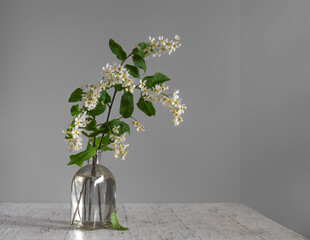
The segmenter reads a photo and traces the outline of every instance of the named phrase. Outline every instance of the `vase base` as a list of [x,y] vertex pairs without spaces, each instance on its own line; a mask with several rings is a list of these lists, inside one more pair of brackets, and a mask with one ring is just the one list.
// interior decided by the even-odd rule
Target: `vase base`
[[82,222],[77,222],[70,225],[73,227],[73,228],[89,230],[104,229],[113,229],[111,222],[100,222],[88,221],[84,221]]

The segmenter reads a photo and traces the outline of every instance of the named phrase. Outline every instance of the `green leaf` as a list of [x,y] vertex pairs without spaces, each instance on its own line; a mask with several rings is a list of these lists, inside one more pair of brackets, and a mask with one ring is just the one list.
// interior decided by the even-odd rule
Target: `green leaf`
[[101,147],[101,150],[106,151],[111,151],[115,150],[109,147],[104,145],[104,146]]
[[85,131],[81,131],[83,132],[81,133],[87,137],[89,137],[89,133],[88,135]]
[[122,133],[128,132],[129,135],[130,133],[130,126],[126,123],[122,121],[114,119],[110,121],[109,120],[108,124],[111,130],[114,126],[120,126],[119,131],[119,135],[124,134]]
[[144,58],[139,55],[133,55],[132,60],[133,58],[134,65],[139,68],[144,70],[145,73],[147,68]]
[[99,101],[101,101],[106,104],[111,102],[111,98],[109,94],[105,91],[101,91],[101,95],[100,96]]
[[156,111],[155,110],[154,106],[153,106],[152,102],[146,100],[141,96],[137,104],[138,108],[148,116],[155,116]]
[[133,76],[133,77],[140,78],[140,73],[138,68],[132,65],[126,64],[125,67],[129,72],[129,74]]
[[152,46],[148,43],[144,42],[140,42],[138,45],[140,48],[144,50],[146,47],[150,47]]
[[145,57],[146,53],[144,50],[148,47],[152,47],[151,46],[149,43],[143,42],[141,42],[138,44],[139,48],[137,48],[137,47],[133,49],[132,53],[135,55],[139,55],[143,58]]
[[[107,147],[105,146],[109,144],[112,142],[108,134],[106,135],[105,135],[102,141],[102,145],[101,149],[104,150],[103,147]],[[98,137],[95,140],[95,145],[97,149],[99,147],[102,136]],[[91,143],[93,146],[93,139],[91,139]],[[106,149],[105,151],[110,149],[105,148]]]
[[115,212],[112,212],[111,217],[111,222],[114,229],[117,230],[121,231],[128,230],[128,228],[121,226],[119,222],[118,221],[116,214],[117,211],[113,211]]
[[[97,137],[95,140],[95,146],[98,147],[100,143],[101,139],[101,137]],[[93,139],[90,140],[92,141],[90,141],[93,146]]]
[[74,102],[81,101],[82,99],[82,94],[83,92],[81,88],[77,88],[71,95],[68,101],[70,102]]
[[96,121],[97,120],[91,119],[87,125],[86,125],[85,129],[89,131],[96,131],[97,130],[96,125],[97,124]]
[[133,94],[129,92],[125,92],[122,97],[121,100],[119,113],[125,118],[129,118],[132,114],[134,110],[134,107]]
[[126,132],[129,134],[130,134],[130,126],[126,123],[122,121],[119,121],[117,120],[116,124],[120,126],[119,133],[120,134],[122,134]]
[[100,102],[98,102],[96,106],[93,110],[88,111],[88,114],[92,116],[97,116],[101,114],[105,111],[106,107],[105,103],[104,105]]
[[105,145],[107,145],[111,143],[112,141],[110,138],[109,134],[106,134],[103,138],[102,144]]
[[90,145],[88,145],[86,150],[77,154],[73,155],[70,156],[70,162],[66,165],[70,165],[75,164],[79,166],[80,167],[82,166],[83,162],[89,159],[95,155],[96,153],[96,148],[95,148]]
[[79,109],[79,105],[77,103],[75,106],[74,104],[71,108],[71,115],[74,116],[82,112],[82,109]]
[[126,132],[128,132],[129,135],[130,133],[130,126],[126,123],[122,121],[114,119],[109,121],[101,125],[99,129],[100,133],[104,134],[108,134],[104,137],[103,142],[103,144],[106,145],[112,142],[113,141],[110,141],[109,135],[108,133],[112,132],[113,127],[116,126],[120,126],[119,130],[119,134],[117,135],[120,135]]
[[116,56],[120,61],[124,61],[126,59],[127,55],[125,51],[123,50],[121,46],[112,39],[110,39],[109,42],[109,46],[111,50]]
[[114,86],[115,90],[120,91],[122,91],[124,88],[123,89],[122,84],[115,84]]
[[101,125],[99,129],[100,133],[104,134],[108,133],[111,127],[110,128],[109,122],[105,122],[105,123]]
[[142,79],[145,80],[146,80],[146,87],[149,88],[155,87],[156,84],[160,84],[162,83],[170,80],[170,78],[169,78],[163,74],[158,72],[156,73],[155,74],[151,76],[147,76]]
[[88,137],[95,137],[100,134],[100,131],[96,130],[93,131],[93,132],[88,135]]

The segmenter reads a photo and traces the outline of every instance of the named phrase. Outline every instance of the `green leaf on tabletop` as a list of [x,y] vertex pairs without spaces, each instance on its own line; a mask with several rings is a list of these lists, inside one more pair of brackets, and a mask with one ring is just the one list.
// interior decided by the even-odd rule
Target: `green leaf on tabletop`
[[112,212],[111,217],[111,221],[112,225],[115,230],[123,231],[128,230],[128,228],[121,226],[119,222],[118,221],[116,214],[117,211],[113,211],[115,212]]
[[125,118],[129,118],[132,114],[134,110],[134,107],[133,94],[129,92],[125,92],[122,96],[120,106],[119,113]]
[[124,88],[123,89],[122,84],[115,84],[114,86],[115,90],[120,91],[122,91]]
[[152,102],[146,100],[141,96],[137,104],[138,108],[148,116],[155,116],[156,111],[152,103]]
[[133,76],[133,77],[140,78],[140,73],[138,68],[132,65],[126,64],[125,67],[129,72],[129,74]]
[[79,105],[77,103],[75,106],[74,104],[71,108],[71,115],[74,116],[82,112],[82,109],[79,109]]
[[145,73],[147,68],[144,58],[139,55],[133,55],[132,60],[133,58],[134,65],[139,68],[144,70]]
[[100,102],[98,102],[96,106],[93,110],[88,111],[88,114],[92,116],[97,116],[101,114],[105,111],[106,107],[105,103],[104,105]]
[[77,154],[73,155],[70,156],[70,162],[66,165],[70,165],[75,164],[79,166],[80,167],[82,166],[83,162],[89,159],[95,155],[96,153],[96,148],[95,148],[90,145],[88,145],[86,150]]
[[99,98],[99,101],[101,101],[106,104],[111,102],[111,98],[109,94],[105,91],[101,91],[101,94]]
[[123,50],[121,46],[112,39],[110,39],[109,42],[109,46],[111,50],[116,56],[120,61],[124,61],[126,59],[127,55],[125,51]]
[[97,130],[96,125],[96,123],[97,125],[96,120],[92,119],[88,121],[90,122],[86,125],[85,129],[89,131],[93,131]]
[[155,87],[156,84],[160,84],[162,83],[170,80],[170,78],[169,78],[163,74],[158,72],[156,73],[155,74],[151,76],[147,76],[142,79],[146,81],[146,87],[149,88]]
[[71,95],[68,101],[71,102],[77,102],[82,100],[82,94],[83,92],[81,88],[77,88]]

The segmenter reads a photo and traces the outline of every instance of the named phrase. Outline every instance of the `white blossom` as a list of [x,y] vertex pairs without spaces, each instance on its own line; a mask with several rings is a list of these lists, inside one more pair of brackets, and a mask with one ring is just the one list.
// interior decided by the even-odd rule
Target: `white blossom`
[[139,81],[140,85],[139,83],[139,88],[141,89],[145,88],[146,84],[145,86],[146,82],[146,80],[144,80],[144,81],[140,79]]
[[91,88],[92,87],[88,84],[85,84],[83,87],[83,92],[88,92]]
[[65,135],[65,140],[66,142],[69,146],[69,150],[72,151],[78,151],[82,149],[82,145],[83,138],[81,137],[82,133],[80,128],[86,126],[87,122],[86,118],[88,117],[88,116],[84,110],[83,112],[79,114],[75,117],[73,122],[74,124],[72,127],[71,123],[65,132],[64,130],[63,132]]
[[119,132],[119,130],[120,126],[114,126],[112,130],[114,132],[112,133],[118,134]]
[[127,156],[128,151],[125,151],[129,145],[124,143],[126,139],[126,137],[125,139],[126,133],[125,133],[120,136],[116,136],[112,134],[110,135],[110,139],[114,140],[114,143],[113,141],[112,145],[114,149],[114,158],[116,159],[120,157],[121,157],[122,160],[125,160],[126,154]]
[[144,126],[140,123],[138,121],[134,120],[133,122],[132,120],[132,124],[137,128],[135,129],[139,132],[145,131]]
[[170,53],[169,54],[169,56],[172,52],[177,51],[175,50],[181,46],[182,45],[178,42],[180,39],[181,38],[177,35],[176,34],[174,40],[164,39],[164,37],[159,35],[157,43],[155,40],[155,38],[149,37],[149,41],[148,44],[152,47],[147,47],[144,49],[144,53],[145,51],[147,58],[150,54],[151,55],[154,57],[158,56],[159,57],[166,52]]
[[175,100],[179,99],[179,95],[177,94],[179,94],[179,90],[175,90],[173,94],[173,99]]
[[77,139],[78,138],[80,134],[80,130],[78,128],[74,128],[71,133],[74,139]]
[[[173,114],[173,116],[172,120],[175,126],[178,126],[182,121],[183,123],[183,119],[181,116],[186,108],[185,104],[181,104],[181,100],[179,96],[179,90],[175,90],[170,96],[165,93],[169,88],[169,86],[165,86],[164,84],[156,84],[154,88],[149,89],[145,87],[145,83],[143,83],[140,79],[140,83],[139,87],[141,91],[141,93],[145,100],[151,101],[155,103],[158,102],[162,103],[165,107],[169,108],[171,113]],[[138,128],[136,129],[139,131],[143,131],[144,129],[142,128],[138,130]],[[137,122],[135,121],[132,123],[136,126]]]

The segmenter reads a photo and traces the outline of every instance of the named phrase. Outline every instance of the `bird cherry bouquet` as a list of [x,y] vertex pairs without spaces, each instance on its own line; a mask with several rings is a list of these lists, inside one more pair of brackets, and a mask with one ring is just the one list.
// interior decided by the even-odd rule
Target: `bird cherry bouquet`
[[[128,152],[128,148],[129,144],[126,144],[126,135],[130,133],[130,125],[125,121],[129,119],[138,132],[144,131],[144,127],[138,120],[133,117],[135,107],[134,100],[134,93],[138,91],[139,97],[136,106],[148,116],[155,116],[155,109],[153,103],[159,102],[165,107],[169,109],[172,114],[172,121],[176,127],[184,120],[181,116],[186,108],[179,96],[179,90],[176,90],[172,93],[168,93],[169,87],[164,83],[171,79],[159,72],[149,76],[141,76],[140,69],[145,73],[147,69],[146,60],[149,56],[159,57],[165,53],[171,54],[181,46],[178,34],[173,40],[164,39],[161,35],[157,40],[149,36],[149,42],[140,42],[128,55],[118,43],[111,39],[109,41],[109,46],[111,50],[120,61],[120,65],[116,63],[112,64],[107,63],[103,68],[102,79],[98,82],[91,84],[86,84],[76,89],[69,98],[69,102],[81,102],[71,107],[71,113],[73,120],[64,132],[65,136],[65,141],[68,143],[70,151],[78,151],[82,150],[84,140],[83,135],[87,138],[86,150],[70,156],[70,161],[68,165],[76,164],[81,167],[84,161],[88,160],[96,155],[97,150],[108,151],[114,151],[114,157],[124,160]],[[119,118],[110,119],[110,116],[115,98],[117,94],[122,94],[119,109]],[[105,122],[98,122],[98,117],[106,113],[106,118]],[[133,64],[124,64],[131,57]]]

